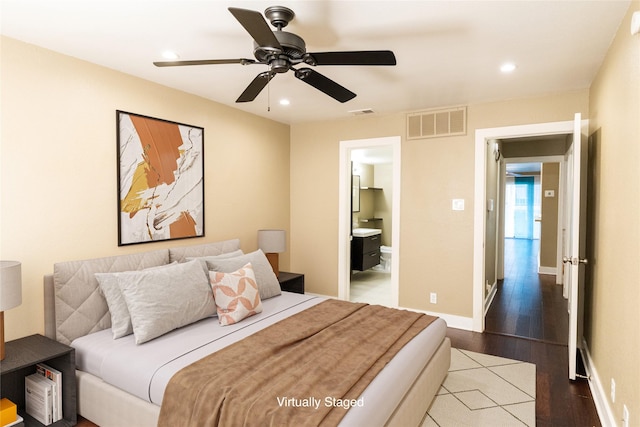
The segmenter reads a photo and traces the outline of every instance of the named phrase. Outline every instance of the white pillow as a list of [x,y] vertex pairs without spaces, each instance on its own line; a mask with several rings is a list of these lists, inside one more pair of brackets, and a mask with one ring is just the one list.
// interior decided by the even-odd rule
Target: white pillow
[[209,273],[211,285],[216,305],[219,322],[222,326],[234,324],[246,318],[262,312],[262,305],[253,269],[250,262],[238,270],[231,273],[227,273],[212,271]]
[[210,270],[228,273],[234,272],[250,262],[253,268],[261,299],[264,300],[281,294],[281,289],[277,278],[265,254],[260,249],[248,254],[226,259],[211,259],[207,257],[200,258],[205,260]]
[[168,266],[160,270],[150,270],[122,273],[118,277],[118,283],[130,314],[136,344],[141,344],[166,333],[216,313],[216,308],[208,278],[199,259],[187,262]]
[[[106,300],[111,317],[111,327],[114,339],[120,338],[129,335],[133,333],[133,329],[129,312],[118,283],[118,275],[127,272],[114,272],[112,273],[95,273],[94,275],[99,283],[100,289]],[[143,270],[158,269],[162,269],[177,262],[165,265],[152,267]]]

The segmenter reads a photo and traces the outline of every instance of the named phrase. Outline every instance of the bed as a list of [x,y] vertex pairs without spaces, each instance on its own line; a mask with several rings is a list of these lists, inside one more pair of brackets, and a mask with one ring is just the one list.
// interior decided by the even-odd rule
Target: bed
[[[283,387],[304,382],[291,376],[305,376],[306,368],[300,367],[308,352],[289,353],[263,367],[261,352],[241,350],[241,346],[251,346],[261,338],[267,343],[296,334],[292,327],[300,324],[301,332],[314,339],[321,334],[306,331],[321,312],[333,316],[334,310],[345,310],[349,316],[371,311],[365,321],[354,319],[353,334],[361,336],[371,329],[372,337],[389,336],[383,328],[400,322],[379,320],[391,315],[403,320],[408,312],[363,304],[359,305],[313,295],[284,292],[273,286],[274,275],[261,251],[242,254],[239,239],[220,242],[87,260],[71,261],[54,264],[54,274],[44,277],[45,305],[45,335],[76,348],[78,414],[103,427],[128,425],[143,426],[168,425],[183,416],[177,411],[198,412],[184,403],[186,395],[194,388],[191,377],[179,377],[193,370],[227,372],[226,365],[219,365],[224,357],[235,361],[234,350],[253,356],[251,372],[254,380],[271,385],[277,383],[273,370],[283,371]],[[321,423],[305,415],[307,425],[420,425],[449,368],[450,346],[443,319],[414,314],[416,324],[411,335],[402,332],[404,340],[393,352],[376,362],[379,366],[366,381],[358,380],[358,386],[346,386],[350,393],[334,393],[332,381],[317,399],[307,396],[290,396],[282,388],[269,398],[270,403],[277,401],[277,410],[300,415],[305,409],[315,416],[319,407],[328,414]],[[168,291],[171,306],[160,303],[143,304],[151,298],[148,293],[135,294],[144,286],[134,280],[161,277],[170,281],[150,290],[154,296],[173,286],[176,274],[180,274],[180,288],[189,287],[188,271],[198,276],[196,265],[204,266],[205,275],[214,270],[225,280],[249,265],[251,279],[258,283],[260,310],[236,321],[221,325],[225,312],[210,313],[212,307],[190,307],[168,316],[163,314],[180,306],[181,301]],[[132,278],[132,283],[120,287],[131,310],[130,319],[135,326],[133,333],[123,333],[122,324],[114,314],[118,309],[107,296],[105,281],[115,278],[121,283]],[[367,349],[350,362],[339,353],[339,360],[358,369],[366,358],[378,358]],[[223,375],[217,374],[204,381],[203,388],[227,389]],[[270,411],[255,406],[246,418],[260,424]],[[146,330],[139,325],[158,315]],[[332,339],[350,339],[343,330]],[[196,313],[203,312],[190,318],[183,318],[182,312]],[[223,387],[206,384],[214,380],[223,381]],[[311,340],[295,338],[295,346]],[[136,298],[141,299],[143,308],[136,308]],[[277,350],[263,350],[263,344],[259,344],[261,351],[271,354]],[[278,422],[278,414],[272,414],[271,422]],[[143,322],[138,319],[138,311],[144,312]],[[277,327],[284,327],[286,332],[275,332]],[[157,325],[169,321],[156,332]],[[228,394],[220,400],[232,401]],[[236,397],[243,403],[247,397]],[[214,365],[199,365],[206,361]],[[181,390],[179,378],[184,378]],[[278,350],[284,346],[274,343]]]

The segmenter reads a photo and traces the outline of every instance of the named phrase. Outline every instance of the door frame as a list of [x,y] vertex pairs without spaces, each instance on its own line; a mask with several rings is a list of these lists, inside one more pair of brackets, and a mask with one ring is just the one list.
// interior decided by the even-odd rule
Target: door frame
[[484,272],[485,266],[485,245],[486,223],[485,213],[486,201],[486,145],[489,140],[524,137],[564,134],[572,134],[574,129],[574,120],[554,122],[491,128],[477,129],[475,133],[475,159],[474,200],[473,279],[473,330],[477,332],[483,332],[485,328],[485,312],[484,289],[485,276]]
[[401,136],[396,136],[388,137],[340,141],[339,156],[339,192],[338,233],[338,298],[342,300],[349,300],[351,267],[350,249],[351,245],[351,220],[352,216],[351,207],[351,150],[387,146],[391,146],[393,154],[392,167],[393,171],[392,218],[391,222],[393,257],[391,265],[391,297],[390,306],[398,307],[399,301],[400,241],[400,206],[401,184]]

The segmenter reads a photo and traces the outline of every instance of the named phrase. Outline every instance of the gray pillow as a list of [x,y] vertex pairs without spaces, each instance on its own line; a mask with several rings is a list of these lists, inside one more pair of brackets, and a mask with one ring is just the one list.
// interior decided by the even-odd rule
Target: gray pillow
[[221,254],[217,255],[199,256],[195,257],[186,257],[185,259],[186,261],[190,261],[196,259],[211,260],[224,259],[233,258],[239,256],[244,255],[244,252],[242,250],[238,249],[238,250],[231,252]]
[[268,260],[263,252],[260,249],[254,252],[231,258],[224,259],[205,257],[199,258],[205,260],[210,270],[226,273],[231,273],[241,268],[250,262],[254,270],[256,280],[258,287],[261,301],[281,294],[281,289],[277,278]]
[[187,325],[216,313],[216,308],[208,278],[199,259],[183,263],[170,265],[163,269],[139,271],[122,273],[118,275],[118,283],[130,314],[136,344],[144,343],[180,327]]
[[[108,305],[111,318],[111,327],[114,339],[120,338],[129,335],[133,332],[130,315],[125,301],[118,283],[118,276],[125,272],[115,272],[111,273],[96,273],[94,274],[99,284],[100,289],[106,300]],[[143,270],[161,269],[176,263],[176,262],[167,265],[152,267]]]

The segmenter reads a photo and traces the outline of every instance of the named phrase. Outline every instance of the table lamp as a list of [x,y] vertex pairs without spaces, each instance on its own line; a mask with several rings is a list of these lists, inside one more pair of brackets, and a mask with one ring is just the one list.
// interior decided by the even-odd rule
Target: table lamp
[[285,230],[269,229],[258,230],[258,246],[266,255],[276,276],[279,276],[279,253],[286,251],[286,237]]
[[0,360],[4,360],[5,356],[4,321],[4,311],[16,307],[20,305],[22,301],[21,280],[21,263],[16,261],[0,261]]

